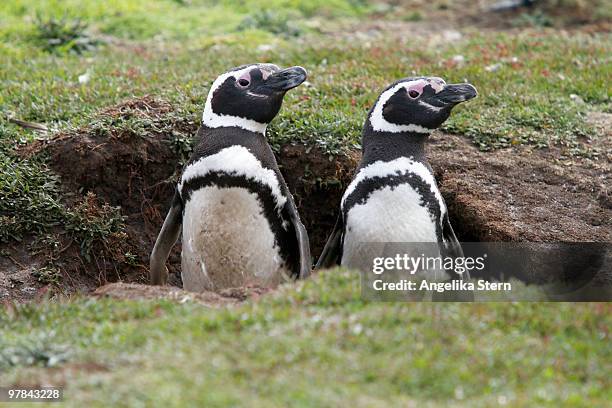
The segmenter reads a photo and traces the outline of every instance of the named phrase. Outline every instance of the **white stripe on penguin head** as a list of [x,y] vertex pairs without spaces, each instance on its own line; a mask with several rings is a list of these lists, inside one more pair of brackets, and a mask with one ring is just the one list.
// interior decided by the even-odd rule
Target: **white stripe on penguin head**
[[[389,122],[383,117],[383,109],[388,100],[402,88],[407,90],[414,85],[419,85],[423,86],[430,85],[436,93],[441,92],[445,83],[441,78],[433,77],[431,78],[421,78],[410,81],[401,82],[383,92],[380,96],[370,116],[370,123],[374,131],[378,131],[395,133],[408,132],[427,134],[433,133],[433,129],[426,128],[422,126],[415,124],[400,125]],[[435,107],[420,101],[418,102],[427,105],[428,109],[433,110]]]
[[265,134],[267,123],[261,123],[254,120],[242,117],[215,113],[212,108],[212,98],[219,87],[230,77],[237,78],[254,68],[260,66],[257,64],[253,64],[239,70],[231,71],[225,73],[219,76],[213,83],[209,91],[205,105],[202,120],[203,125],[211,128],[228,127],[238,127],[253,132]]

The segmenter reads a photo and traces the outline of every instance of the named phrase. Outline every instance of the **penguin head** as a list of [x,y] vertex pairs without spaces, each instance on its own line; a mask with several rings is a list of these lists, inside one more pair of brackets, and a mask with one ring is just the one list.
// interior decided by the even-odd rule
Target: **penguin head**
[[457,84],[447,84],[443,79],[436,77],[420,77],[416,78],[405,78],[394,83],[385,89],[370,112],[369,123],[373,131],[397,133],[406,132],[428,134],[441,125],[449,116],[453,107],[460,103],[476,97],[478,92],[473,85],[467,83]]
[[267,125],[277,114],[280,110],[285,92],[301,84],[306,79],[307,74],[304,68],[297,66],[281,70],[278,66],[271,64],[252,64],[235,68],[221,75],[213,82],[206,101],[203,117],[203,124],[211,128],[224,127],[237,127],[255,132],[264,133]]

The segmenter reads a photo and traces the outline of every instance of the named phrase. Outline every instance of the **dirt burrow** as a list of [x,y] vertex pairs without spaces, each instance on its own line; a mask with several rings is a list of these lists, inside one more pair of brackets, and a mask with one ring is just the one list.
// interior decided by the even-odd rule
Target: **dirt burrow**
[[[498,255],[490,260],[489,270],[473,274],[475,278],[500,278],[504,274],[528,283],[539,284],[564,282],[575,289],[582,288],[577,298],[602,299],[602,288],[612,285],[612,253],[608,244],[612,239],[612,203],[609,192],[611,174],[609,158],[603,157],[597,161],[581,159],[568,160],[560,148],[542,150],[523,147],[481,153],[463,137],[436,133],[430,140],[429,156],[448,208],[453,225],[461,242],[570,242],[586,242],[590,244],[555,246],[526,246],[522,244],[502,247],[494,244],[481,244],[480,248],[487,248]],[[606,136],[596,141],[604,151],[608,150],[610,139]],[[475,247],[467,245],[466,254]]]
[[[466,138],[436,133],[431,139],[429,155],[456,231],[461,241],[611,241],[612,204],[606,186],[610,185],[610,163],[575,163],[570,166],[556,163],[560,152],[524,148],[481,153]],[[107,282],[119,280],[130,283],[145,283],[149,254],[170,202],[184,156],[177,147],[177,138],[195,134],[198,124],[176,118],[169,103],[148,97],[128,101],[99,114],[120,121],[135,117],[150,119],[151,127],[137,134],[126,130],[94,131],[89,127],[62,134],[48,141],[29,146],[23,154],[46,154],[51,168],[59,175],[69,201],[93,191],[99,201],[120,207],[126,219],[126,235],[124,243],[137,258],[135,263],[112,262],[113,253],[105,254],[111,262],[86,263],[78,254],[78,250],[67,251],[58,262],[64,274],[61,285],[63,292],[90,291]],[[310,237],[313,256],[318,256],[335,221],[341,196],[348,183],[359,160],[359,151],[331,159],[319,149],[287,144],[277,154],[279,165],[293,194]],[[30,299],[45,291],[46,287],[34,281],[30,272],[37,260],[19,246],[7,247],[14,260],[0,259],[0,266],[12,265],[0,280],[0,285],[11,298]],[[178,296],[173,288],[155,289],[139,285],[126,287],[116,286],[98,290],[98,295],[136,297],[161,296],[174,298]],[[180,244],[175,246],[168,263],[172,283],[180,286]],[[226,293],[218,304],[245,298],[257,290],[241,293]],[[28,295],[18,291],[24,287],[30,288]],[[103,257],[108,248],[101,248]],[[194,299],[205,304],[206,299]]]
[[[135,262],[126,263],[121,254],[111,248],[100,247],[97,258],[112,262],[86,262],[79,253],[78,246],[72,245],[55,263],[62,271],[62,290],[66,293],[89,291],[107,283],[119,280],[132,283],[147,283],[148,257],[169,206],[182,165],[186,158],[184,146],[179,142],[195,134],[198,124],[177,118],[169,104],[151,97],[145,97],[126,102],[102,111],[99,116],[106,123],[117,123],[116,127],[103,128],[93,125],[60,134],[50,140],[33,143],[21,152],[24,156],[45,155],[51,169],[59,175],[68,206],[78,202],[88,194],[95,194],[95,201],[120,207],[121,213],[125,218],[126,236],[121,249],[136,256]],[[298,205],[311,239],[313,255],[320,253],[328,233],[335,223],[336,208],[330,208],[330,203],[338,203],[357,163],[355,154],[331,159],[317,148],[308,149],[304,146],[285,145],[277,154],[278,161]],[[13,245],[5,248],[14,256],[0,259],[0,266],[5,266],[4,281],[0,275],[0,284],[9,297],[24,300],[38,297],[47,293],[42,286],[32,278],[32,271],[42,265],[41,257],[27,253],[28,239],[17,248]],[[168,263],[171,284],[180,286],[180,242],[172,251]],[[120,124],[139,118],[148,128],[138,132]],[[242,299],[257,292],[254,288],[244,293],[224,293],[225,298]],[[112,291],[135,292],[134,286],[123,290],[114,285]],[[153,289],[143,289],[142,297]]]
[[[482,153],[463,137],[444,134],[433,134],[429,146],[429,157],[450,212],[453,223],[462,241],[522,241],[545,242],[610,242],[612,238],[612,202],[609,189],[612,179],[612,168],[608,157],[602,157],[599,161],[579,160],[573,162],[562,160],[563,152],[558,149],[536,149],[524,147]],[[602,145],[611,143],[606,135],[599,140]],[[604,151],[610,146],[602,146]]]

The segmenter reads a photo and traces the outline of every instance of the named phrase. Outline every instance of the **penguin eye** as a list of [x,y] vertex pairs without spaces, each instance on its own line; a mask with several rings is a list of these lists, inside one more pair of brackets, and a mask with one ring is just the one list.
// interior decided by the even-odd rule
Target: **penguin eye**
[[240,78],[237,82],[239,86],[244,87],[248,87],[250,83],[250,81],[244,78]]
[[412,89],[408,91],[409,96],[413,99],[415,99],[419,97],[421,93],[416,90]]

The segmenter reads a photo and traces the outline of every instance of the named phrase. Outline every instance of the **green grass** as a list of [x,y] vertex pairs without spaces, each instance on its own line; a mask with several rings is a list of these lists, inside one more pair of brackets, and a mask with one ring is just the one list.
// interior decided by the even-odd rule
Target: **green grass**
[[[84,2],[76,0],[49,0],[38,2],[27,0],[17,0],[0,4],[0,14],[3,18],[3,23],[0,29],[0,37],[10,41],[31,41],[37,37],[37,33],[34,16],[41,16],[45,19],[77,19],[91,24],[92,31],[125,39],[143,40],[152,38],[177,39],[194,38],[221,32],[236,31],[244,21],[259,16],[262,10],[283,10],[275,14],[298,21],[309,17],[318,16],[329,18],[361,15],[369,9],[364,2],[357,0],[313,0],[305,1],[283,0],[191,0],[187,1],[171,0],[146,1],[142,0],[114,1],[95,0]],[[267,28],[264,20],[263,30]]]
[[[330,41],[329,37],[311,32],[303,38],[276,37],[258,24],[246,25],[248,31],[240,31],[240,24],[229,24],[234,16],[257,16],[263,3],[256,1],[194,1],[186,3],[171,1],[146,2],[133,0],[110,5],[100,1],[87,2],[83,7],[70,7],[70,2],[47,1],[33,6],[28,1],[6,2],[0,9],[7,23],[0,25],[0,38],[4,38],[0,52],[5,62],[0,69],[2,115],[14,114],[20,118],[65,126],[85,123],[95,110],[134,95],[153,94],[190,105],[195,115],[201,110],[207,87],[218,74],[229,67],[251,61],[272,61],[284,65],[302,64],[310,71],[312,88],[302,87],[291,93],[278,120],[273,141],[294,139],[336,147],[357,142],[365,113],[382,87],[398,78],[414,74],[443,76],[450,81],[469,80],[479,88],[482,97],[459,109],[446,126],[447,130],[468,135],[483,149],[526,143],[547,146],[552,143],[573,144],[582,137],[595,137],[594,132],[583,122],[587,110],[610,110],[610,89],[607,78],[612,65],[607,57],[611,51],[609,35],[559,35],[557,31],[531,31],[509,34],[470,34],[462,41],[430,47],[427,43],[409,41],[404,45],[382,40],[365,47],[354,41]],[[42,18],[80,18],[91,26],[91,31],[106,33],[122,38],[155,39],[146,41],[111,44],[82,56],[46,52],[34,35],[26,35],[17,30],[36,32],[35,16]],[[350,16],[365,12],[367,7],[356,1],[307,2],[279,0],[266,3],[267,10],[280,9],[286,14],[305,16]],[[137,36],[138,29],[122,22],[125,17],[137,18],[153,33]],[[220,8],[225,24],[210,21],[212,8]],[[78,83],[78,75],[91,73],[91,81],[83,86]],[[115,33],[107,27],[118,24],[129,34]],[[458,67],[453,63],[454,55],[462,55],[466,61]],[[199,23],[201,30],[182,20],[185,15]],[[587,104],[578,104],[570,99],[571,93],[580,96]],[[284,23],[271,18],[273,32]],[[488,72],[486,68],[499,63],[499,70]],[[150,22],[146,18],[159,19],[164,23]],[[166,24],[177,32],[166,33]]]
[[[78,299],[70,302],[20,306],[9,313],[0,311],[0,321],[3,332],[0,349],[11,349],[15,362],[4,361],[3,383],[45,381],[63,367],[98,367],[97,372],[72,374],[65,390],[67,406],[118,404],[122,406],[306,406],[453,406],[488,407],[505,400],[509,406],[604,406],[611,396],[609,387],[610,351],[607,329],[612,322],[607,304],[445,304],[369,303],[360,300],[358,275],[334,269],[303,283],[286,287],[260,301],[229,309],[212,310],[193,304]],[[43,368],[44,364],[57,367],[55,371]]]

